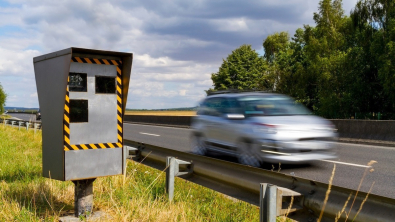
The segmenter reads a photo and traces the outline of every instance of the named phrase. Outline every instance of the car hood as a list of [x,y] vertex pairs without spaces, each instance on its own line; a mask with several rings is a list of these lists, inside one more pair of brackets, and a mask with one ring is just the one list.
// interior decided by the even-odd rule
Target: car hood
[[316,116],[312,115],[291,115],[287,116],[267,116],[251,117],[250,121],[257,124],[263,124],[272,125],[279,129],[293,129],[297,130],[316,129],[323,129],[334,128],[333,124],[329,121],[321,117]]

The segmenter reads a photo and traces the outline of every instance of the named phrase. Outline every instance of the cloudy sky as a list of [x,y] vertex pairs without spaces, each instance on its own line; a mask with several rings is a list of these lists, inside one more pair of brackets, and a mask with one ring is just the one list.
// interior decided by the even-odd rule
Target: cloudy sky
[[[262,55],[262,43],[266,36],[281,31],[288,31],[292,36],[296,29],[306,24],[314,25],[312,17],[318,6],[318,0],[226,0],[163,0],[159,1],[147,0],[95,0],[76,1],[72,0],[0,0],[0,83],[8,95],[6,106],[13,106],[35,108],[38,104],[32,58],[36,56],[71,47],[77,47],[116,51],[132,52],[134,56],[127,108],[138,109],[144,108],[149,109],[188,107],[195,106],[205,95],[204,91],[212,86],[211,73],[218,71],[223,59],[242,44],[249,44]],[[347,15],[351,11],[357,0],[344,0],[343,5]]]

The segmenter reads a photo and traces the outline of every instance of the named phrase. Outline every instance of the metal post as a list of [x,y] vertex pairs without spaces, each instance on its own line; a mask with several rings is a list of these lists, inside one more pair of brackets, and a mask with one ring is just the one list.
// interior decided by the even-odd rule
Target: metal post
[[75,217],[78,217],[82,215],[86,215],[91,213],[93,209],[93,181],[96,179],[85,179],[87,180],[82,180],[72,181],[75,185],[75,194],[74,207]]
[[36,133],[37,123],[34,123],[33,127],[34,125],[34,135]]
[[277,186],[269,184],[264,183],[260,183],[260,222],[276,222],[277,210]]
[[19,121],[18,124],[18,129],[19,131],[22,123],[22,122],[23,121]]
[[174,173],[175,159],[174,157],[167,157],[166,162],[166,168],[167,166],[166,175],[166,192],[167,192],[169,197],[169,201],[172,201],[174,196],[174,183],[175,177]]
[[25,122],[26,128],[27,131],[29,128],[30,123],[29,122]]
[[11,126],[13,126],[16,121],[11,121]]
[[[166,175],[166,192],[167,192],[169,196],[169,200],[172,201],[174,196],[174,185],[175,177],[178,176],[191,174],[193,171],[193,166],[192,162],[189,162],[177,159],[174,157],[169,157],[169,155],[166,159],[166,168],[167,166]],[[180,172],[179,167],[180,164],[188,165],[187,169],[189,170],[186,172]]]

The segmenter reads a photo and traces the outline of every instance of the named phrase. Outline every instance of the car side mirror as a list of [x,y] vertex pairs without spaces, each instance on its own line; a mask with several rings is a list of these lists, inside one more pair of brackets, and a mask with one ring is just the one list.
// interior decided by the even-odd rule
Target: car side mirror
[[238,120],[245,119],[245,116],[242,114],[226,114],[225,117],[230,120]]

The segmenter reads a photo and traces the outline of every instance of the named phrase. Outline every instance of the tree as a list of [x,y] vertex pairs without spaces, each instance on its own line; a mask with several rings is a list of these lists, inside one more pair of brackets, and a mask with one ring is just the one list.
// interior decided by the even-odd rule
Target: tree
[[272,62],[275,60],[277,54],[284,50],[288,47],[289,43],[289,34],[286,32],[282,32],[280,33],[276,33],[267,37],[263,43],[263,47],[265,52],[265,57],[267,61]]
[[4,113],[4,107],[6,100],[7,95],[6,94],[4,91],[2,86],[1,85],[0,83],[0,114],[3,113]]
[[223,62],[219,69],[218,73],[212,73],[211,78],[214,84],[214,90],[224,90],[228,89],[247,90],[262,90],[270,88],[267,81],[265,72],[267,68],[267,65],[262,57],[260,57],[256,51],[251,48],[251,45],[242,45],[231,53]]

